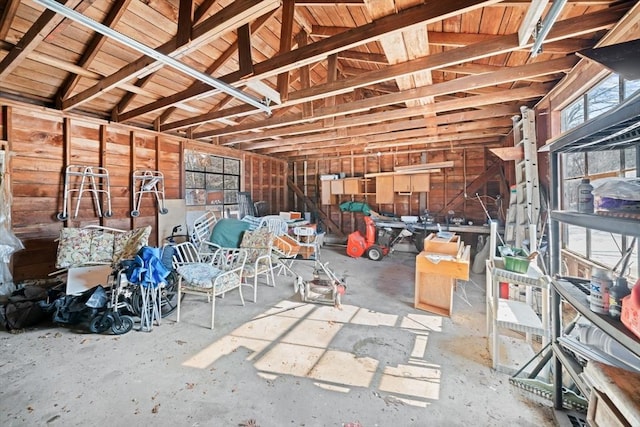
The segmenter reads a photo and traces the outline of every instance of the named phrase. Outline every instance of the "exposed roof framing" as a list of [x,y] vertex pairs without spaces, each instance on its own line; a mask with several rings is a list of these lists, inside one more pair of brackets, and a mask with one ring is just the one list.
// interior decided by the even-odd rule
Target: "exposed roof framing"
[[[157,0],[150,2],[123,0],[68,0],[59,2],[114,31],[183,63],[198,72],[188,76],[134,50],[46,9],[31,0],[7,0],[0,5],[0,95],[80,113],[283,158],[310,158],[393,150],[427,150],[466,146],[500,146],[511,126],[509,118],[523,105],[534,106],[581,60],[573,53],[596,47],[608,30],[614,27],[635,3],[610,0],[569,0],[545,40],[541,53],[532,58],[530,34],[536,21],[547,12],[554,0],[462,0],[448,1],[396,0]],[[202,72],[255,98],[271,100],[272,117],[197,78]]]

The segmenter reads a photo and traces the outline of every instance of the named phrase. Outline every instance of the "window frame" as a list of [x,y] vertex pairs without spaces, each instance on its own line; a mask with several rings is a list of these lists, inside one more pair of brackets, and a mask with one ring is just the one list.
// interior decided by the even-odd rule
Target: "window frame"
[[197,207],[214,206],[214,209],[223,212],[237,211],[238,207],[237,195],[242,190],[243,174],[242,160],[237,158],[202,152],[195,150],[185,150],[184,157],[185,189],[185,202],[187,207]]
[[[615,177],[636,176],[637,165],[628,165],[628,149],[635,153],[635,148],[629,148],[625,150],[619,150],[619,160],[615,169],[603,171],[593,171],[595,164],[590,168],[589,158],[602,152],[563,153],[560,157],[560,172],[561,189],[560,206],[564,209],[577,209],[571,204],[576,196],[572,188],[576,187],[582,178],[588,178],[593,182],[598,179],[609,177]],[[601,254],[603,244],[602,239],[595,243],[592,239],[600,233],[580,227],[573,227],[567,224],[561,224],[561,240],[562,250],[570,253],[574,256],[589,262],[613,269],[617,265],[605,263],[601,260],[611,256]],[[634,93],[627,93],[626,87],[630,82],[615,74],[611,73],[591,88],[561,110],[561,129],[563,133],[591,119],[589,104],[590,96],[611,80],[612,76],[618,76],[617,103],[611,103],[610,108],[614,107]],[[620,253],[620,257],[633,242],[633,237],[610,233],[611,238]],[[638,245],[635,244],[635,255],[631,257],[631,266],[626,273],[636,280],[640,275],[640,268],[637,264],[638,256]],[[568,127],[566,111],[575,114],[576,105],[582,103],[582,121],[572,120]],[[578,164],[573,166],[570,173],[567,165],[568,160]],[[574,236],[576,244],[572,246],[570,236]],[[634,83],[637,91],[640,87],[637,79]],[[594,117],[605,112],[601,109]],[[585,241],[580,241],[584,235]]]

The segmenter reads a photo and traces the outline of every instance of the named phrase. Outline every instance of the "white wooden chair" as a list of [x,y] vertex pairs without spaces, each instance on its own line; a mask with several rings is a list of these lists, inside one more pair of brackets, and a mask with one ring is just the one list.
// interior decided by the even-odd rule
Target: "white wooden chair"
[[175,252],[173,258],[173,265],[179,277],[177,295],[177,322],[180,321],[182,294],[206,295],[211,305],[211,329],[214,328],[215,309],[216,297],[221,296],[234,289],[238,289],[242,305],[244,305],[244,300],[242,292],[242,280],[243,272],[247,258],[247,251],[239,248],[220,248],[215,251],[212,256],[202,256],[191,242],[184,242],[175,246]]

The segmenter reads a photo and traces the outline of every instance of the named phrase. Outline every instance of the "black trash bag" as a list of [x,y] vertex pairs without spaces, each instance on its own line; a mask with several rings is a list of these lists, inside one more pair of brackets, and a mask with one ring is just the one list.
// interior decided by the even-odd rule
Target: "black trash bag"
[[52,304],[53,316],[53,322],[72,325],[77,324],[91,320],[100,310],[105,308],[107,303],[107,295],[105,290],[100,284],[78,295],[66,295],[59,298]]
[[50,317],[48,312],[42,305],[57,298],[56,290],[53,288],[47,288],[40,286],[32,285],[28,285],[12,292],[7,301],[4,305],[0,306],[0,325],[8,331],[18,330],[27,327],[33,326],[46,320]]

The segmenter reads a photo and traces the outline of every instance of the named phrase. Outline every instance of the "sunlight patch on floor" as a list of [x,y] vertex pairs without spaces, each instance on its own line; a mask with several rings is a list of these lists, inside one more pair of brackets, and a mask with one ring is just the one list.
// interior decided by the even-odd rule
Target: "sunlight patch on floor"
[[[240,349],[249,350],[248,360],[253,361],[254,367],[261,378],[272,380],[282,375],[313,379],[315,385],[326,390],[347,393],[353,389],[371,387],[388,394],[388,399],[400,401],[408,405],[424,407],[432,400],[439,399],[441,378],[440,367],[426,360],[430,333],[442,332],[442,317],[415,313],[404,317],[393,314],[381,313],[365,308],[345,304],[339,308],[327,305],[305,304],[284,300],[211,344],[184,362],[184,366],[202,369],[210,368],[216,361]],[[415,338],[405,364],[394,366],[380,366],[380,361],[370,357],[360,357],[349,351],[331,347],[339,335],[348,324],[372,327],[389,327],[408,332]]]
[[316,366],[311,371],[308,376],[312,378],[332,383],[337,383],[357,387],[369,387],[373,379],[376,370],[378,366],[378,361],[368,357],[356,358],[353,354],[342,351],[328,350],[323,356]]
[[430,400],[435,400],[439,399],[439,395],[441,378],[441,371],[438,369],[408,365],[400,365],[397,367],[386,366],[379,385],[379,390],[401,395],[419,397]]

